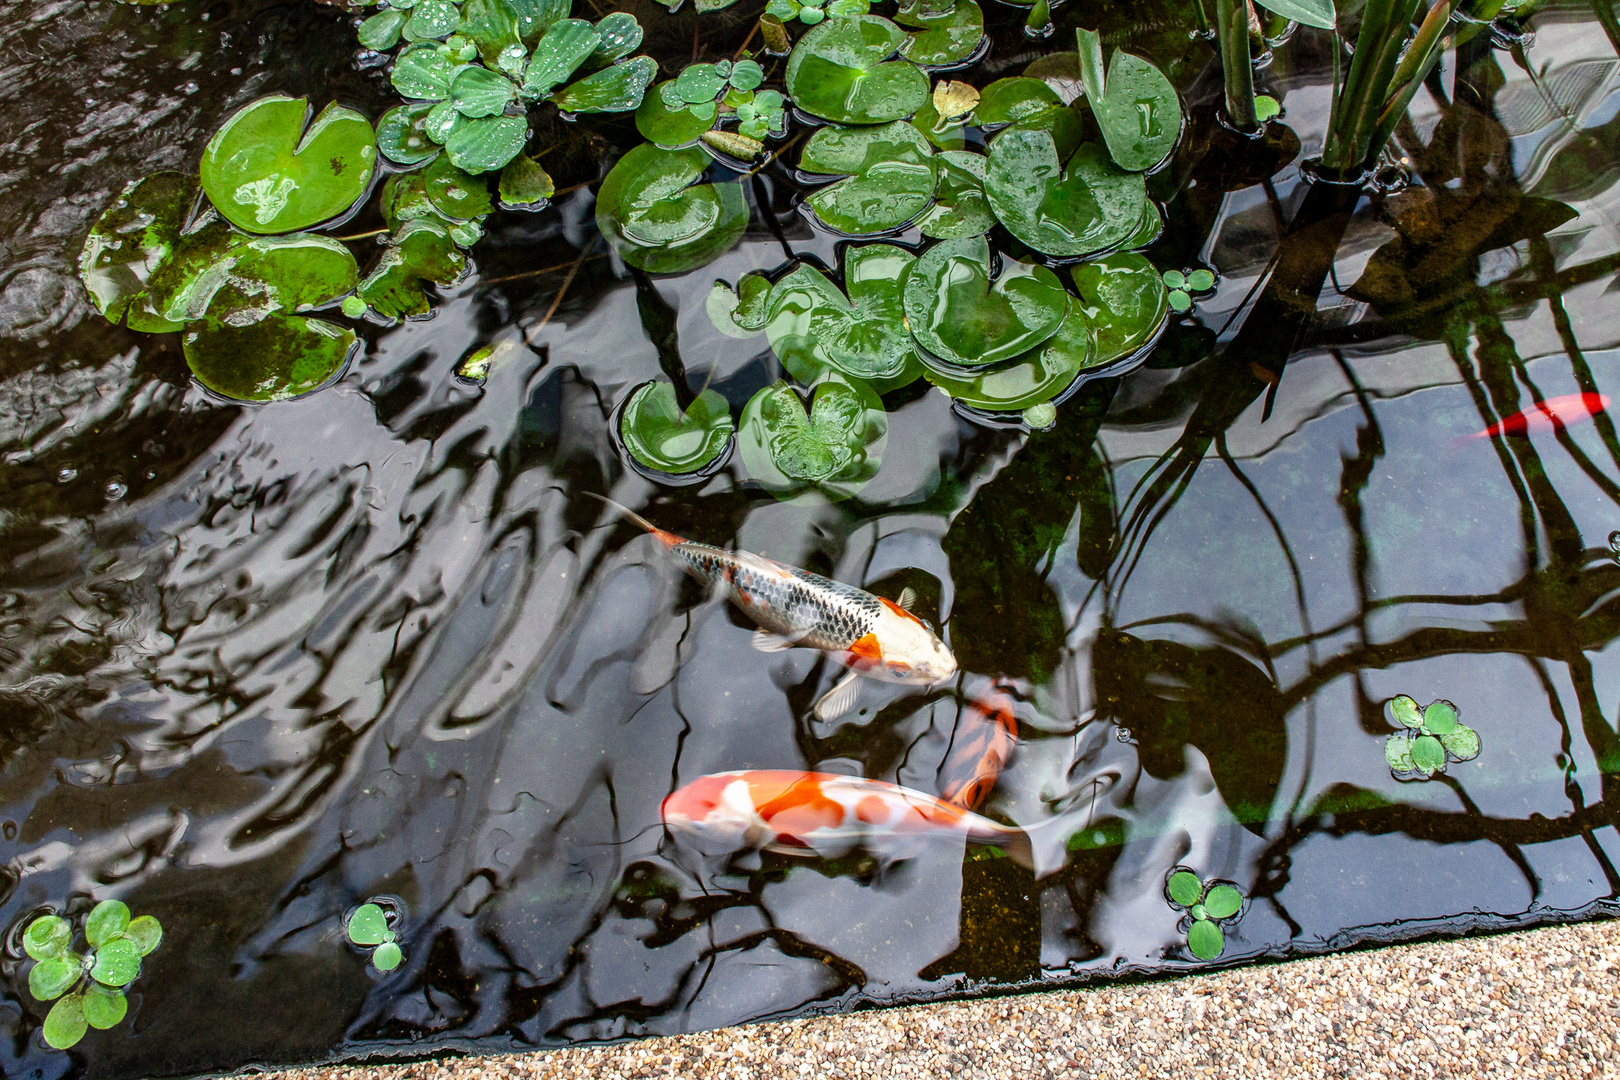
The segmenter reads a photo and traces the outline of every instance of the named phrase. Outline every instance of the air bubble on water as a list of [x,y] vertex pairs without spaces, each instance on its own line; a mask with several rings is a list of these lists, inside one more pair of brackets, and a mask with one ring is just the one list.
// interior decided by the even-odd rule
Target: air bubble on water
[[1620,529],[1610,533],[1608,539],[1608,544],[1610,548],[1616,555],[1620,555]]
[[128,489],[127,485],[120,481],[114,480],[107,484],[105,490],[105,494],[108,499],[116,501],[124,497],[127,493]]
[[64,466],[56,473],[56,478],[59,483],[66,483],[70,482],[76,478],[78,474],[77,469],[70,466]]

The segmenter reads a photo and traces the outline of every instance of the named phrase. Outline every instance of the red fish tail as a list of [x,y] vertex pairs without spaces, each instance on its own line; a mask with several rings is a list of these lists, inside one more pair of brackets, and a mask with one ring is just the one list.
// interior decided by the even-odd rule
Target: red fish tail
[[625,518],[651,534],[669,549],[685,542],[684,538],[659,528],[634,511],[604,496],[591,492],[583,493],[604,503]]
[[1013,711],[1013,700],[997,688],[993,687],[969,701],[959,720],[952,746],[939,770],[941,799],[968,810],[974,810],[986,799],[994,788],[1016,744],[1016,718]]

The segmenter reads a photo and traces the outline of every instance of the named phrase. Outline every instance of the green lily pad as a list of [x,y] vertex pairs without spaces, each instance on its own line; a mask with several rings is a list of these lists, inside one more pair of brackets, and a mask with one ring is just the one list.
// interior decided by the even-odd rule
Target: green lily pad
[[1255,0],[1257,5],[1294,22],[1322,29],[1331,30],[1335,29],[1335,9],[1333,0]]
[[973,152],[952,150],[938,154],[939,179],[934,195],[934,203],[915,224],[923,235],[938,239],[960,239],[984,234],[994,227],[996,219],[991,211],[983,189],[986,161],[983,155]]
[[727,336],[743,339],[753,337],[766,327],[769,317],[769,299],[773,284],[762,274],[752,272],[742,276],[735,291],[724,281],[716,280],[706,301],[706,310],[714,326]]
[[459,279],[466,267],[466,259],[447,231],[436,224],[421,220],[409,221],[393,236],[367,277],[359,283],[357,295],[382,317],[392,319],[423,316],[431,312],[431,305],[422,290],[423,283],[450,285]]
[[1481,742],[1478,733],[1473,729],[1463,726],[1459,726],[1452,731],[1440,737],[1442,745],[1448,754],[1459,761],[1467,761],[1477,756],[1481,749]]
[[1445,761],[1445,751],[1443,745],[1438,738],[1428,735],[1418,735],[1411,740],[1412,744],[1411,754],[1414,767],[1420,775],[1427,777],[1443,768]]
[[483,217],[494,209],[489,194],[487,181],[460,169],[448,158],[440,157],[422,171],[424,189],[433,206],[446,218],[453,221],[463,221]]
[[1412,736],[1405,731],[1387,737],[1385,744],[1386,763],[1396,772],[1413,772],[1416,768],[1412,753]]
[[1153,341],[1162,329],[1168,317],[1168,292],[1160,274],[1145,257],[1134,253],[1121,253],[1076,266],[1070,271],[1081,301],[1081,308],[1089,318],[1097,339],[1097,355],[1093,364],[1102,365],[1133,354]]
[[875,124],[901,119],[914,114],[929,96],[929,80],[922,70],[908,60],[890,60],[910,39],[897,25],[879,16],[859,15],[828,20],[815,26],[798,41],[790,55],[785,75],[787,93],[803,111],[838,123]]
[[198,382],[221,396],[238,401],[266,402],[288,399],[319,388],[342,370],[358,340],[352,331],[320,320],[296,316],[272,315],[241,327],[210,319],[194,325],[182,338],[186,360]]
[[1047,82],[1038,78],[1017,76],[998,79],[982,90],[973,114],[980,126],[991,129],[1013,124],[1023,124],[1030,127],[1047,127],[1056,114],[1068,110],[1062,100]]
[[122,991],[92,982],[84,993],[83,1008],[88,1026],[101,1030],[109,1029],[122,1022],[128,1011],[127,999]]
[[884,243],[845,249],[843,267],[847,295],[813,267],[801,264],[774,286],[769,299],[770,318],[767,330],[773,343],[787,336],[816,341],[826,362],[848,376],[869,381],[893,378],[901,373],[913,357],[912,342],[904,320],[903,286],[916,258],[905,249]]
[[1113,161],[1122,169],[1139,172],[1154,169],[1170,155],[1180,137],[1184,117],[1176,91],[1162,72],[1151,62],[1117,49],[1104,72],[1101,36],[1095,31],[1079,30],[1081,76],[1089,102]]
[[673,149],[687,146],[712,127],[718,110],[707,110],[707,116],[691,110],[684,105],[673,110],[666,105],[661,94],[662,88],[673,86],[673,81],[666,81],[654,87],[653,92],[646,94],[636,113],[636,126],[642,136],[662,148]]
[[655,273],[679,273],[700,267],[734,245],[743,236],[749,212],[739,183],[699,184],[712,159],[700,149],[672,151],[642,143],[623,156],[608,174],[597,193],[596,218],[599,229],[628,264]]
[[944,369],[934,364],[924,363],[924,376],[963,405],[988,412],[1016,412],[1049,402],[1067,390],[1082,371],[1094,365],[1095,345],[1089,321],[1081,312],[1071,309],[1054,335],[1036,347],[1011,361],[983,370]]
[[553,96],[552,101],[560,109],[570,114],[635,111],[642,103],[645,93],[657,72],[657,64],[651,57],[640,56],[607,68],[571,84]]
[[965,367],[996,364],[1026,352],[1055,334],[1068,311],[1070,298],[1052,271],[1004,257],[1000,277],[991,285],[989,244],[981,237],[940,242],[918,259],[904,288],[904,307],[912,335],[921,346],[945,362]]
[[1201,901],[1204,891],[1203,884],[1196,874],[1189,871],[1177,871],[1168,878],[1166,886],[1167,893],[1173,902],[1185,908],[1190,908]]
[[47,1016],[42,1031],[45,1042],[54,1049],[67,1049],[77,1044],[86,1033],[88,1025],[84,1007],[84,995],[75,992],[57,1001]]
[[1210,888],[1204,896],[1203,903],[1208,917],[1212,919],[1225,919],[1237,914],[1242,905],[1242,896],[1239,890],[1230,885],[1220,884]]
[[110,322],[125,322],[133,329],[148,332],[179,330],[179,325],[160,316],[147,291],[149,281],[181,241],[180,234],[196,202],[199,186],[195,177],[176,172],[160,172],[129,184],[90,230],[79,258],[79,273],[94,304]]
[[398,967],[403,959],[403,952],[400,946],[394,942],[384,942],[374,952],[371,959],[373,965],[380,971],[391,971]]
[[69,990],[77,983],[82,974],[82,967],[76,958],[64,956],[44,959],[35,964],[29,974],[29,989],[32,996],[39,1001],[53,1000]]
[[435,105],[429,101],[397,106],[384,113],[377,123],[376,132],[378,148],[387,159],[402,165],[417,165],[440,153],[440,146],[429,137],[426,129],[428,115]]
[[207,144],[200,166],[201,185],[215,207],[231,224],[253,233],[282,233],[309,227],[342,214],[368,191],[376,156],[375,134],[370,123],[358,113],[331,103],[307,127],[308,105],[306,99],[272,95],[256,100],[234,114]]
[[243,313],[291,313],[320,307],[333,302],[354,289],[359,272],[351,251],[339,241],[309,233],[253,238],[230,232],[221,245],[181,251],[174,261],[175,287],[166,293],[164,314],[180,323],[206,317],[241,322]]
[[959,63],[973,54],[984,37],[984,20],[982,11],[975,0],[957,0],[954,5],[941,12],[927,12],[917,0],[906,0],[895,16],[895,23],[915,30],[899,50],[901,56],[917,64],[928,66],[945,66]]
[[1136,232],[1148,200],[1142,175],[1121,170],[1110,161],[1104,148],[1092,143],[1084,144],[1062,161],[1052,132],[1015,126],[997,135],[989,146],[985,191],[992,210],[1008,231],[1034,249],[1056,257],[1089,255],[1118,246]]
[[139,975],[141,955],[134,942],[122,937],[118,937],[104,943],[96,949],[90,974],[94,980],[106,986],[123,987]]
[[1389,705],[1392,714],[1397,722],[1408,728],[1415,729],[1420,728],[1423,723],[1422,711],[1413,698],[1405,695],[1400,695],[1390,700]]
[[727,401],[713,390],[704,390],[684,413],[680,409],[673,384],[655,380],[637,388],[627,402],[620,419],[620,434],[627,452],[640,464],[654,471],[678,475],[694,473],[710,465],[725,452],[731,441],[735,428]]
[[855,493],[877,473],[887,433],[887,416],[875,392],[861,383],[830,372],[811,391],[811,407],[807,410],[798,390],[780,381],[759,391],[746,405],[737,438],[743,458],[751,476],[772,492],[796,491],[812,485],[828,497],[839,500]]
[[1436,700],[1424,708],[1422,726],[1425,732],[1439,737],[1455,730],[1459,725],[1459,714],[1454,704],[1444,700]]
[[528,138],[527,117],[502,115],[477,118],[457,114],[445,138],[444,146],[450,161],[457,167],[471,174],[479,174],[501,168],[522,152]]
[[914,126],[902,120],[877,127],[851,129],[833,126],[821,128],[809,141],[799,161],[802,171],[825,175],[843,175],[847,178],[813,192],[804,201],[828,227],[850,235],[870,235],[898,228],[927,209],[938,182],[939,170],[931,145]]
[[367,946],[379,945],[388,940],[390,933],[385,913],[379,905],[369,903],[360,906],[350,917],[347,926],[347,932],[351,941],[358,945]]
[[156,949],[162,940],[162,929],[158,920],[153,916],[147,915],[133,919],[123,933],[135,946],[139,954],[144,957]]
[[499,183],[499,203],[502,209],[536,211],[544,208],[555,193],[555,186],[552,178],[535,159],[521,154],[508,163],[502,170]]
[[1220,929],[1214,922],[1207,920],[1196,920],[1188,930],[1188,946],[1193,955],[1200,960],[1211,961],[1219,957],[1224,949],[1224,937]]
[[122,901],[109,899],[98,903],[92,910],[86,922],[86,938],[91,947],[96,948],[108,942],[125,930],[130,922],[130,910]]
[[66,919],[51,914],[34,918],[23,934],[23,944],[26,954],[36,960],[61,959],[69,952],[72,936],[72,926]]

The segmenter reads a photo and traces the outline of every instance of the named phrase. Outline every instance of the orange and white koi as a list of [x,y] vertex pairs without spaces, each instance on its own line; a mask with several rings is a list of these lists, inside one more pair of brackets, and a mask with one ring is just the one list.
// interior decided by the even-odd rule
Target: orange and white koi
[[937,798],[890,783],[837,774],[783,770],[750,770],[703,775],[665,798],[660,813],[667,828],[696,840],[701,847],[726,851],[765,850],[791,855],[836,858],[858,848],[904,858],[930,838],[953,837],[1002,849],[1013,860],[1041,874],[1058,868],[1048,862],[1055,856],[1061,866],[1063,844],[1057,843],[1050,852],[1038,851],[1027,829],[1004,825]]
[[940,797],[968,811],[976,810],[993,790],[1016,745],[1017,727],[1013,700],[994,683],[989,690],[970,699],[960,716],[950,746],[938,771]]
[[903,591],[898,603],[822,576],[744,551],[732,551],[688,540],[658,528],[631,510],[600,496],[595,496],[658,539],[698,581],[724,594],[759,625],[753,647],[769,653],[799,646],[821,650],[844,664],[850,671],[814,705],[816,715],[824,721],[838,717],[854,706],[860,676],[904,684],[930,685],[952,677],[958,669],[954,655],[922,620],[909,610],[913,597],[910,589]]

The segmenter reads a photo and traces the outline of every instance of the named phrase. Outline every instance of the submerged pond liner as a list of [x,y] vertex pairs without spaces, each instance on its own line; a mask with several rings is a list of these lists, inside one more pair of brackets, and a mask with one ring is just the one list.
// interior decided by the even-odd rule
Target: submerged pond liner
[[[1252,81],[1286,111],[1254,138],[1217,116],[1230,87],[1192,5],[1074,1],[1051,9],[1052,36],[1025,33],[1030,10],[985,3],[986,42],[914,11],[909,49],[968,50],[925,82],[1048,79],[991,103],[1037,113],[1080,92],[1076,27],[1163,69],[1187,116],[1176,151],[1143,181],[1162,229],[1132,220],[1143,261],[1053,258],[995,226],[982,262],[971,190],[985,132],[927,120],[931,150],[893,137],[953,181],[886,235],[851,240],[817,215],[851,214],[871,171],[798,172],[814,109],[741,118],[777,156],[756,169],[723,147],[652,150],[635,111],[567,119],[546,101],[529,118],[543,171],[489,184],[494,210],[437,255],[467,263],[423,294],[432,318],[392,322],[335,305],[273,317],[329,325],[359,342],[347,364],[303,374],[297,399],[247,407],[221,398],[246,377],[192,375],[185,333],[109,324],[78,283],[79,245],[129,183],[151,175],[185,191],[211,139],[242,106],[271,93],[377,118],[400,103],[382,55],[356,50],[352,15],[317,4],[226,0],[149,8],[23,0],[0,12],[0,145],[10,151],[0,210],[0,775],[0,1071],[9,1076],[176,1076],[262,1064],[532,1047],[694,1030],[766,1017],[1162,972],[1616,912],[1620,762],[1620,444],[1607,400],[1620,397],[1620,321],[1607,290],[1620,270],[1620,60],[1590,6],[1555,4],[1466,40],[1427,83],[1366,184],[1333,183],[1306,170],[1329,129],[1333,39],[1309,26],[1273,42]],[[1038,880],[1014,858],[957,840],[822,859],[694,849],[661,827],[661,800],[704,774],[803,768],[986,796],[978,811],[1003,824],[1062,826],[1065,867]],[[865,682],[855,711],[824,723],[810,709],[841,672],[812,651],[755,652],[747,618],[685,581],[660,549],[586,495],[607,494],[680,536],[755,551],[899,599],[942,628],[964,674],[935,689]],[[948,243],[973,290],[1022,276],[1045,325],[1100,302],[1109,266],[1186,285],[1187,309],[1077,342],[1076,322],[986,374],[862,320],[907,305],[903,290],[844,280],[853,253],[853,265],[899,265]],[[666,218],[602,219],[598,182],[627,155],[692,154],[736,243],[716,253]],[[650,88],[758,45],[759,4],[629,7],[647,36],[610,63],[660,62]],[[369,268],[389,207],[479,203],[442,167],[375,196],[326,233]],[[701,72],[657,102],[689,139],[708,79],[753,82],[742,66]],[[41,1041],[49,997],[102,1002],[66,1051]],[[997,375],[1048,412],[982,413],[970,391]],[[664,239],[678,273],[625,264],[619,227]],[[792,40],[852,15],[774,0]],[[827,345],[877,376],[854,390],[827,374]],[[784,59],[760,55],[765,88],[784,88]],[[719,453],[676,483],[655,468]],[[649,416],[646,438],[625,439],[625,413]],[[108,923],[106,900],[126,903],[137,923]],[[882,76],[912,95],[916,68]],[[107,967],[76,975],[69,951]]]

